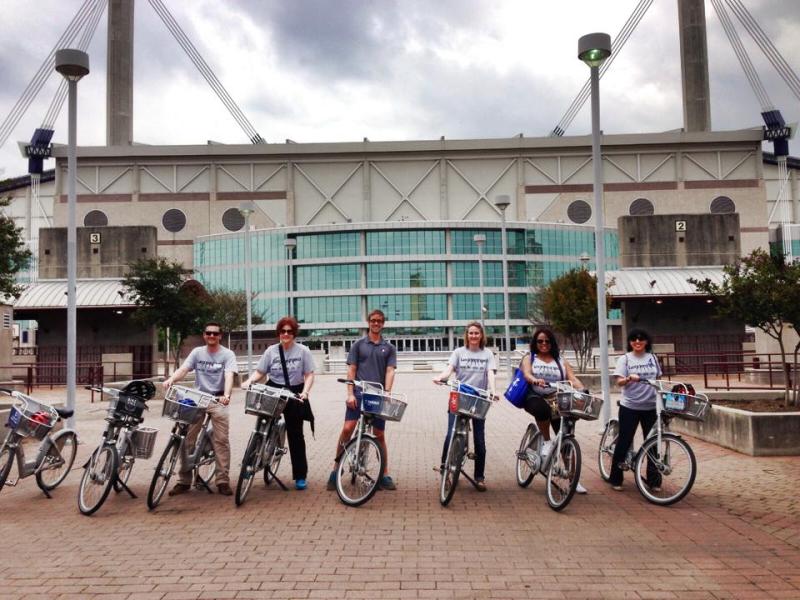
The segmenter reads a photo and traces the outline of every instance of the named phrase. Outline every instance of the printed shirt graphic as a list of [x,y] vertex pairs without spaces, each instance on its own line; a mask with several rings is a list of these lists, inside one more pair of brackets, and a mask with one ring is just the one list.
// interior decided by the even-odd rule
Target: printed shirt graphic
[[[632,351],[617,359],[614,375],[624,377],[633,374],[637,375],[641,378],[651,380],[659,378],[662,373],[656,357],[651,353],[646,353],[638,358]],[[647,384],[636,382],[630,382],[622,388],[622,396],[621,405],[634,410],[654,410],[656,403],[656,390]]]
[[[310,350],[304,344],[294,343],[289,349],[284,351],[289,380],[289,385],[298,385],[304,383],[304,375],[314,371],[314,361]],[[280,359],[279,344],[274,344],[267,349],[260,359],[256,367],[259,372],[267,374],[271,382],[281,385],[286,384]]]
[[[552,383],[562,381],[566,378],[566,372],[561,361],[552,360],[548,362],[542,360],[535,354],[532,358],[532,374],[535,379],[542,379],[548,383]],[[560,364],[561,369],[558,368]]]
[[226,372],[237,372],[236,355],[230,350],[221,345],[216,353],[209,353],[206,346],[201,346],[193,349],[181,367],[195,371],[195,388],[205,393],[218,394],[224,391],[224,376]]
[[461,382],[477,388],[485,390],[488,386],[488,370],[496,370],[495,363],[493,354],[486,348],[476,351],[472,351],[463,346],[456,349],[451,355],[449,360],[449,364],[454,367],[456,378]]

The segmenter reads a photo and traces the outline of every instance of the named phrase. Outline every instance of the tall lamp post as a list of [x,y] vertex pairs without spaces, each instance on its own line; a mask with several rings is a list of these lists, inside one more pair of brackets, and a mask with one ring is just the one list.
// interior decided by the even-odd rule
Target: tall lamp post
[[293,266],[292,262],[295,246],[296,248],[297,242],[295,238],[288,238],[284,240],[284,245],[287,251],[288,261],[288,281],[287,304],[288,309],[287,312],[288,315],[293,315],[293,304],[292,300],[293,286]]
[[486,335],[486,331],[484,313],[485,309],[484,300],[484,291],[483,268],[482,250],[486,240],[486,234],[474,234],[473,239],[478,248],[479,266],[479,278],[480,310],[480,318],[481,326],[484,331],[484,336]]
[[593,180],[595,227],[595,253],[597,288],[598,329],[602,394],[605,399],[603,406],[603,419],[606,424],[610,418],[608,336],[607,325],[607,309],[605,301],[605,254],[604,231],[604,215],[602,203],[602,193],[603,179],[600,144],[599,72],[599,68],[611,54],[611,37],[604,33],[593,33],[582,36],[578,43],[578,58],[590,67],[592,126],[592,146]]
[[[77,101],[77,84],[80,79],[89,73],[89,58],[87,53],[74,49],[60,49],[55,54],[55,69],[68,81],[68,217],[67,240],[67,387],[66,409],[74,411],[76,396],[76,333],[77,311],[76,303],[77,259],[76,240],[77,236],[76,215],[76,177],[77,161],[76,157]],[[68,426],[74,429],[75,419],[74,414],[68,420]]]
[[246,298],[246,316],[247,338],[247,356],[248,374],[252,372],[253,368],[252,362],[253,352],[252,321],[252,272],[250,230],[250,216],[255,210],[255,206],[253,202],[242,202],[238,209],[240,213],[245,219],[244,227],[245,231],[244,241],[245,245],[245,276]]
[[501,211],[501,240],[502,262],[503,286],[503,299],[505,323],[505,341],[507,366],[509,371],[509,375],[513,378],[514,368],[511,362],[510,330],[509,311],[509,296],[508,281],[507,258],[506,219],[506,211],[510,203],[510,197],[507,195],[500,195],[496,197],[494,204]]

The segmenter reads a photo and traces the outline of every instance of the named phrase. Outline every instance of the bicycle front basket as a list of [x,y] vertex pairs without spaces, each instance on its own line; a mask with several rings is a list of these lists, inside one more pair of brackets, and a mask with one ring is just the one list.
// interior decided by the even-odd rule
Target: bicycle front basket
[[476,395],[470,394],[463,392],[451,392],[457,393],[458,398],[455,412],[462,415],[478,419],[485,420],[489,409],[491,405],[491,401]]
[[109,407],[108,411],[110,416],[117,419],[123,419],[126,417],[132,417],[136,419],[142,419],[146,405],[144,400],[136,396],[120,393],[109,397]]
[[158,431],[159,430],[151,427],[139,427],[132,431],[132,441],[134,457],[138,459],[148,459],[152,456]]
[[697,395],[692,395],[667,391],[661,392],[664,410],[670,414],[680,418],[695,421],[703,421],[706,413],[711,404],[707,397],[701,394]]
[[58,419],[58,415],[55,409],[28,396],[19,394],[15,397],[19,400],[11,409],[6,426],[11,428],[14,432],[23,437],[30,437],[40,440],[44,438],[56,423]]
[[276,418],[282,414],[288,402],[288,398],[281,394],[281,388],[275,388],[264,385],[254,385],[246,392],[245,401],[245,410],[246,414],[257,415]]
[[190,425],[201,420],[203,417],[207,408],[214,399],[214,396],[197,390],[180,386],[171,386],[165,395],[162,415],[177,422]]
[[370,393],[362,395],[362,411],[375,416],[381,419],[391,421],[399,421],[402,419],[407,403],[403,394],[396,394],[389,392],[381,393]]
[[595,420],[599,417],[604,400],[600,397],[577,391],[565,391],[558,393],[557,400],[559,412],[563,415],[569,415],[578,418],[588,420]]

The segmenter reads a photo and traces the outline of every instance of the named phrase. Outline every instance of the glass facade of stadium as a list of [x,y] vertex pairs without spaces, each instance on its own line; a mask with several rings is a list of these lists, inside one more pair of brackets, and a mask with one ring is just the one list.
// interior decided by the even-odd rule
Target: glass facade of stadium
[[[473,238],[477,233],[487,236],[482,251],[484,306],[484,319],[492,346],[504,347],[504,317],[501,230],[497,222],[395,223],[339,224],[250,231],[253,313],[262,316],[265,324],[254,329],[270,332],[279,317],[293,313],[301,324],[304,343],[324,350],[332,342],[347,342],[363,335],[367,312],[378,307],[388,316],[384,334],[403,351],[425,351],[448,350],[458,346],[466,322],[480,319],[479,248]],[[507,228],[510,322],[512,338],[525,338],[530,334],[529,302],[538,289],[572,268],[594,268],[594,231],[592,227],[534,223],[509,223]],[[209,289],[245,290],[245,232],[198,237],[194,245],[194,265],[197,279]],[[606,232],[607,269],[617,268],[617,233],[609,228]]]

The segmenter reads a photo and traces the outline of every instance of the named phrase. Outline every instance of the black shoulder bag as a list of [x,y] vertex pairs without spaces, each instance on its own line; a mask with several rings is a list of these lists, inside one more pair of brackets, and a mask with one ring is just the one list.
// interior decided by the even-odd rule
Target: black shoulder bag
[[[279,343],[279,352],[285,385],[283,386],[299,394],[302,390],[303,384],[299,384],[295,386],[290,385],[290,381],[283,348]],[[313,437],[315,433],[315,419],[310,402],[310,398],[307,397],[301,405],[301,413],[304,421],[309,421]]]

